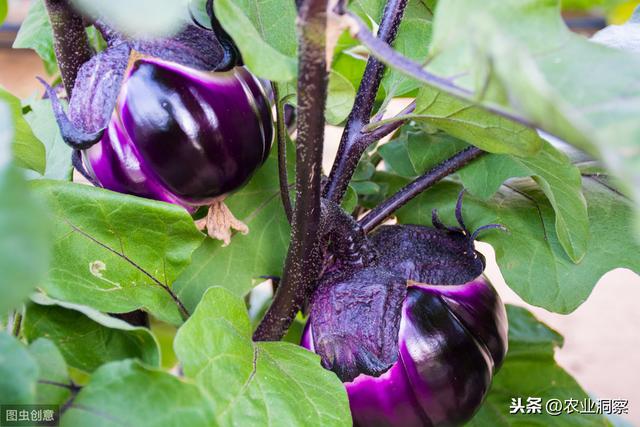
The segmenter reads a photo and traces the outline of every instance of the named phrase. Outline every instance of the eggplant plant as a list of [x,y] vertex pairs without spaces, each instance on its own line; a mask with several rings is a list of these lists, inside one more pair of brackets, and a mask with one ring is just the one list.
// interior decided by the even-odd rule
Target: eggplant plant
[[[623,398],[605,407],[554,361],[554,351],[562,345],[562,337],[523,308],[505,305],[484,269],[495,262],[508,286],[527,304],[566,315],[582,305],[602,275],[618,267],[640,272],[639,200],[640,102],[637,13],[623,26],[607,28],[591,40],[568,29],[558,0],[485,0],[352,2],[319,0],[142,0],[136,1],[34,0],[13,47],[33,49],[42,57],[48,76],[32,76],[43,84],[35,95],[23,100],[0,88],[0,380],[0,426],[14,410],[51,415],[42,425],[230,426],[494,426],[498,425],[607,426],[631,415]],[[334,141],[327,125],[340,127],[341,136]]]

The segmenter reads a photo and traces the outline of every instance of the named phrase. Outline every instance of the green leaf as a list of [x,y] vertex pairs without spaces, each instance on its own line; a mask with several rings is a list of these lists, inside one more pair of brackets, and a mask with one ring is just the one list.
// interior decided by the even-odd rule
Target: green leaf
[[[507,306],[509,322],[509,351],[502,367],[495,377],[490,391],[485,402],[476,416],[466,425],[479,427],[492,426],[502,427],[519,426],[546,426],[553,427],[576,426],[609,426],[608,421],[600,415],[580,414],[576,412],[571,414],[564,413],[558,416],[549,415],[545,410],[545,404],[550,399],[559,399],[563,404],[570,399],[576,400],[577,405],[589,397],[576,381],[554,361],[554,349],[562,344],[562,337],[534,318],[532,314],[520,307]],[[510,413],[512,399],[522,399],[521,403],[526,406],[528,398],[541,398],[542,409],[540,414]]]
[[185,375],[194,379],[208,393],[217,421],[222,425],[271,425],[346,426],[351,424],[347,398],[343,385],[334,374],[322,368],[318,356],[294,344],[282,342],[265,342],[253,343],[251,339],[251,324],[243,300],[223,288],[211,288],[206,293],[192,317],[179,329],[175,342],[176,352],[183,365]]
[[9,0],[0,0],[0,24],[2,24],[6,18],[8,13],[8,5],[7,1]]
[[0,332],[0,401],[3,405],[14,404],[31,404],[35,402],[36,394],[36,382],[38,378],[39,372],[38,366],[35,359],[17,339],[4,332]]
[[240,50],[245,64],[257,76],[274,81],[283,82],[294,79],[297,74],[297,38],[295,30],[295,20],[296,16],[295,5],[293,1],[246,0],[218,0],[214,2],[215,14],[224,28],[233,39]]
[[543,145],[543,141],[535,130],[487,111],[481,108],[432,88],[424,87],[420,91],[416,101],[416,116],[415,120],[427,123],[454,136],[489,152],[512,154],[522,156],[530,156],[538,152]]
[[440,76],[459,76],[455,82],[476,94],[476,100],[484,105],[498,105],[528,119],[537,126],[603,159],[607,165],[624,183],[636,201],[640,201],[640,122],[636,119],[640,114],[640,85],[637,78],[640,67],[640,57],[621,50],[606,47],[589,41],[582,36],[569,31],[561,18],[559,0],[491,0],[484,2],[469,0],[439,2],[436,12],[429,70]]
[[352,83],[344,76],[337,71],[333,70],[330,74],[328,89],[328,95],[325,114],[326,121],[330,124],[334,125],[338,125],[344,121],[351,111],[356,94],[356,90]]
[[139,0],[132,2],[125,0],[111,0],[107,2],[97,2],[93,0],[72,0],[72,2],[79,10],[92,17],[99,18],[117,30],[131,37],[145,38],[171,36],[181,30],[190,20],[187,2],[171,0]]
[[24,116],[36,137],[43,142],[46,152],[46,168],[44,172],[44,178],[60,180],[71,180],[72,174],[72,169],[71,158],[72,150],[64,141],[61,135],[49,100],[34,100],[27,103],[31,111]]
[[42,143],[36,138],[28,124],[24,119],[22,115],[22,107],[19,99],[0,87],[0,101],[4,101],[9,106],[12,117],[13,139],[12,148],[14,161],[17,166],[33,170],[42,174],[45,170],[46,161],[45,158],[45,149]]
[[12,125],[9,119],[9,108],[0,100],[0,237],[0,286],[0,316],[4,316],[9,310],[19,305],[45,278],[48,268],[50,244],[48,230],[49,224],[42,206],[32,195],[21,171],[11,164],[11,153]]
[[47,73],[51,75],[55,73],[57,69],[57,64],[54,51],[52,31],[51,27],[43,0],[33,0],[26,18],[22,24],[13,44],[13,48],[19,48],[32,49],[39,55],[43,62]]
[[70,388],[71,382],[66,363],[62,355],[53,342],[47,339],[41,338],[33,342],[29,347],[29,352],[36,361],[39,368],[38,382],[36,392],[37,397],[36,403],[46,405],[60,405],[67,401],[71,394]]
[[[640,272],[640,245],[633,234],[631,205],[628,200],[601,183],[589,178],[583,178],[583,192],[587,203],[591,237],[584,257],[577,265],[566,256],[553,226],[555,219],[553,208],[544,194],[531,179],[520,179],[511,181],[489,200],[482,200],[467,194],[463,206],[464,216],[467,226],[472,230],[489,223],[501,223],[509,229],[509,234],[494,230],[481,234],[480,239],[491,244],[495,250],[498,264],[507,284],[527,302],[554,312],[569,313],[584,302],[602,275],[611,270],[620,267]],[[431,225],[431,212],[433,208],[438,208],[444,223],[455,224],[454,209],[456,197],[462,187],[451,182],[443,182],[418,197],[398,212],[398,219],[403,223]],[[394,182],[395,188],[402,182]]]
[[169,292],[176,277],[190,262],[191,254],[203,240],[203,235],[196,229],[190,216],[183,208],[169,204],[121,194],[85,185],[39,180],[32,186],[47,202],[48,208],[54,219],[53,233],[56,239],[48,282],[44,286],[45,292],[53,298],[89,306],[100,311],[122,313],[142,308],[161,319],[178,325],[181,321],[178,306]]
[[[212,286],[222,286],[236,295],[243,296],[256,285],[263,281],[260,277],[265,275],[280,276],[290,237],[290,228],[280,201],[277,167],[277,150],[273,149],[268,159],[246,186],[226,199],[225,202],[232,212],[250,228],[247,235],[237,234],[233,235],[231,244],[224,248],[219,240],[206,239],[200,247],[194,252],[193,261],[178,278],[174,285],[177,294],[191,312],[195,308],[206,290]],[[289,178],[293,180],[293,170],[294,148],[289,146]]]
[[79,393],[73,403],[62,416],[61,425],[72,427],[111,427],[129,425],[140,427],[163,426],[177,426],[210,427],[215,425],[209,404],[197,386],[162,371],[145,367],[138,361],[129,360],[106,364],[94,372],[89,383]]
[[[425,2],[420,0],[409,0],[395,40],[393,46],[396,50],[409,58],[419,62],[423,62],[427,56],[431,39],[433,12]],[[411,91],[421,86],[420,83],[391,68],[387,68],[384,77],[382,81],[382,85],[387,93],[395,97],[405,95]]]
[[68,364],[73,367],[90,373],[107,362],[131,358],[138,358],[150,366],[160,366],[160,355],[158,343],[148,329],[141,327],[134,327],[123,321],[104,314],[85,306],[52,300],[36,293],[32,299],[37,303],[28,305],[23,323],[23,333],[29,342],[43,337],[51,340],[57,345]]

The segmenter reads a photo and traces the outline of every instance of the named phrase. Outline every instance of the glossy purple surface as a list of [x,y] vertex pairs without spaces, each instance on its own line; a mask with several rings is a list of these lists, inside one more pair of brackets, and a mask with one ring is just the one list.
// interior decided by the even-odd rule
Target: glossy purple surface
[[125,80],[114,112],[102,141],[84,152],[84,158],[89,170],[103,187],[116,191],[181,204],[187,207],[208,204],[215,198],[241,187],[268,156],[273,136],[270,105],[258,81],[245,69],[240,67],[224,73],[201,72],[181,65],[156,59],[141,59],[134,64]]
[[[507,349],[507,323],[505,310],[496,292],[486,279],[481,276],[465,284],[449,286],[417,285],[409,286],[402,307],[398,337],[398,360],[379,377],[361,374],[351,381],[345,382],[355,426],[452,426],[461,425],[472,417],[482,402],[489,388],[493,374],[502,361]],[[314,337],[314,319],[311,315],[300,344],[313,351],[318,351]],[[352,328],[357,330],[358,324],[351,324]]]

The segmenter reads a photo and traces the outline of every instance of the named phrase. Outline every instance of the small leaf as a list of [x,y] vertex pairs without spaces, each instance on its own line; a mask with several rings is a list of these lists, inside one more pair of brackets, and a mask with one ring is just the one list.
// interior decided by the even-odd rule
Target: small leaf
[[295,31],[295,20],[296,14],[294,1],[242,0],[216,0],[214,4],[215,14],[224,28],[230,35],[240,50],[245,64],[256,75],[273,81],[284,82],[294,79],[297,74],[297,62],[296,55],[297,37]]
[[343,75],[336,71],[332,71],[329,78],[328,95],[325,114],[326,121],[330,124],[334,125],[338,125],[346,119],[352,108],[355,97],[356,90],[350,81]]
[[42,174],[44,173],[46,164],[46,155],[44,145],[36,138],[28,124],[24,119],[22,115],[22,108],[20,100],[2,88],[0,86],[0,101],[4,101],[9,107],[12,116],[13,140],[12,146],[14,162],[19,167],[30,169]]
[[17,339],[4,332],[0,332],[0,401],[3,405],[14,404],[30,404],[35,403],[36,395],[36,382],[38,378],[39,372],[38,366],[35,359]]
[[183,365],[186,376],[194,379],[206,392],[212,403],[212,409],[220,425],[294,425],[317,426],[345,426],[351,423],[346,393],[342,384],[335,375],[321,367],[319,357],[297,345],[284,342],[252,342],[250,320],[242,299],[221,288],[211,288],[205,294],[192,317],[179,329],[175,342],[176,352]]
[[46,152],[46,168],[44,172],[44,178],[63,180],[71,180],[72,174],[71,156],[72,150],[63,140],[61,135],[49,100],[34,100],[29,102],[28,106],[30,111],[25,117],[33,132],[38,139],[43,142]]
[[55,73],[57,69],[57,64],[54,49],[52,31],[51,26],[43,0],[33,0],[26,18],[22,24],[13,44],[13,48],[19,48],[32,49],[39,55],[43,62],[47,73],[51,75]]
[[[476,416],[467,425],[473,427],[497,426],[504,427],[531,425],[558,427],[581,425],[586,427],[597,426],[605,427],[610,425],[608,421],[600,415],[574,412],[570,414],[564,412],[558,416],[552,416],[545,409],[546,402],[550,399],[559,399],[563,406],[567,400],[574,400],[578,408],[590,397],[572,377],[554,361],[554,349],[562,344],[562,337],[534,318],[532,314],[520,307],[507,306],[510,329],[509,334],[509,351],[502,367],[495,377],[490,391],[485,402]],[[526,408],[528,398],[541,398],[541,413],[528,414],[523,412],[510,413],[513,401],[519,399]]]
[[62,355],[53,342],[47,339],[41,338],[33,342],[29,347],[29,351],[38,364],[39,368],[38,382],[36,392],[37,397],[36,403],[46,405],[61,405],[70,397],[71,393],[70,389],[71,383],[66,363]]
[[43,286],[47,294],[53,298],[88,306],[101,311],[120,313],[142,308],[161,319],[178,325],[181,321],[178,305],[169,292],[176,277],[190,262],[192,253],[203,240],[203,235],[196,229],[190,216],[183,208],[169,204],[117,193],[85,185],[39,180],[32,187],[44,198],[54,219],[53,233],[56,239],[48,282]]
[[131,358],[137,358],[151,366],[160,366],[160,356],[158,343],[148,329],[141,327],[134,327],[123,321],[84,306],[52,300],[36,293],[32,299],[36,302],[28,305],[23,323],[24,335],[29,342],[44,337],[55,343],[70,366],[90,373],[107,362]]
[[216,425],[208,402],[198,387],[163,371],[149,368],[134,360],[107,363],[95,371],[89,382],[78,394],[71,405],[62,416],[61,425],[74,426],[111,427],[121,425],[128,425],[140,427],[170,426],[210,427]]
[[[279,192],[279,185],[277,167],[277,150],[274,148],[264,165],[257,171],[248,184],[225,200],[231,211],[249,227],[249,234],[234,234],[230,246],[223,247],[221,241],[208,239],[194,252],[193,261],[178,278],[174,285],[177,294],[191,311],[195,308],[206,290],[212,286],[221,286],[241,297],[263,280],[258,277],[267,275],[280,276],[290,237],[290,228],[283,210]],[[287,151],[289,159],[289,180],[293,179],[295,152],[292,146]]]

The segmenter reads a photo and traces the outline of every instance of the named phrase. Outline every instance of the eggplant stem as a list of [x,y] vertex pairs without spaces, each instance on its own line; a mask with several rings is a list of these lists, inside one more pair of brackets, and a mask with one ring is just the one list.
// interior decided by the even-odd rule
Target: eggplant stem
[[373,209],[365,216],[358,221],[365,232],[369,232],[384,221],[398,209],[427,189],[431,187],[444,178],[465,166],[486,152],[476,147],[472,146],[459,152],[436,166],[404,187]]
[[85,28],[83,19],[71,6],[67,0],[45,0],[45,5],[53,33],[54,50],[56,58],[60,71],[63,83],[69,98],[71,97],[77,75],[81,66],[85,63],[90,60],[94,53],[89,41]]
[[303,0],[299,3],[297,24],[299,52],[298,71],[298,103],[299,123],[296,141],[296,197],[292,220],[291,241],[286,258],[281,282],[275,294],[271,305],[253,335],[255,341],[276,341],[282,338],[309,295],[315,290],[322,265],[322,252],[320,242],[320,222],[321,212],[320,201],[325,118],[324,113],[327,95],[328,77],[326,62],[327,0]]
[[[392,132],[403,124],[403,122],[395,123],[373,132],[364,132],[364,127],[369,124],[375,101],[385,69],[385,64],[373,56],[369,56],[361,82],[356,95],[354,105],[348,118],[342,135],[337,154],[326,185],[323,190],[323,197],[340,204],[359,161],[362,155],[369,146],[378,140]],[[381,43],[390,44],[394,42],[408,0],[388,0],[385,6],[377,35]],[[337,13],[342,14],[346,13],[346,6],[340,1],[333,10]]]

